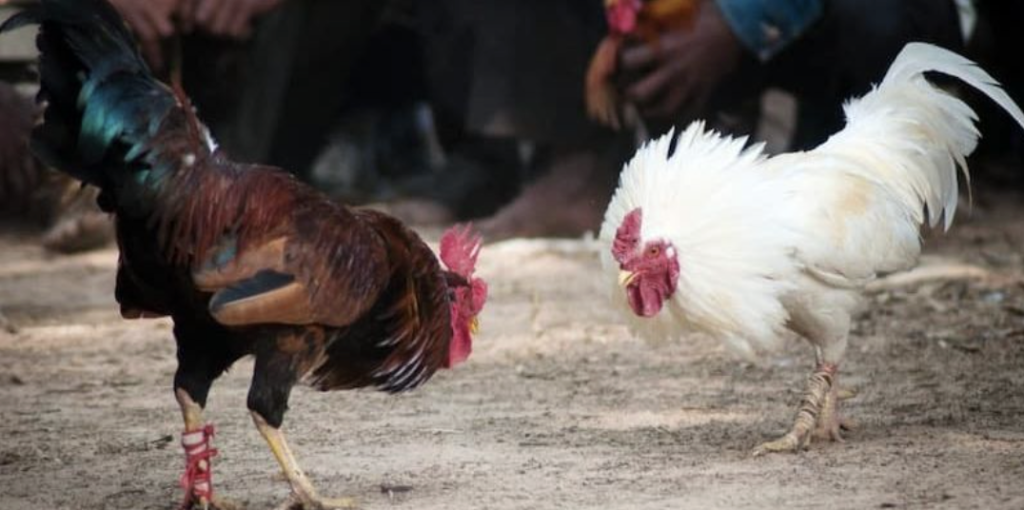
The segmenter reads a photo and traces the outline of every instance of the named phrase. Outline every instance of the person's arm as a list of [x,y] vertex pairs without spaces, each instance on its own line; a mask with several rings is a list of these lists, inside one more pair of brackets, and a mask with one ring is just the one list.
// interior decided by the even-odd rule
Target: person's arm
[[763,61],[767,61],[787,46],[801,35],[820,18],[823,12],[823,0],[715,0],[716,5],[727,23],[744,46]]
[[624,88],[625,96],[637,105],[644,115],[675,121],[695,115],[703,106],[719,83],[734,71],[744,51],[749,51],[763,59],[770,58],[805,31],[821,16],[823,0],[698,0],[702,2],[693,27],[665,32],[653,43],[632,45],[621,52],[621,66],[626,76],[634,77]]
[[161,53],[161,40],[172,35],[175,29],[173,18],[174,13],[178,10],[178,5],[181,0],[111,0],[111,2],[133,30],[138,39],[144,55],[149,63],[155,67],[162,67],[163,57]]
[[239,39],[247,37],[251,31],[253,21],[259,16],[278,6],[284,0],[182,0],[180,11],[181,18],[187,27],[192,28],[197,27],[214,35]]

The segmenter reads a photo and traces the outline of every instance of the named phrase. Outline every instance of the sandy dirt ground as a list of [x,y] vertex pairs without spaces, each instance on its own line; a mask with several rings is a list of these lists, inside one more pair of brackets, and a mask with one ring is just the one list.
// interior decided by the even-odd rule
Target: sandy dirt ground
[[[1016,193],[975,192],[973,214],[963,214],[951,234],[930,242],[926,268],[958,261],[985,269],[985,278],[909,282],[870,293],[869,309],[858,319],[842,382],[860,392],[844,409],[860,426],[843,444],[816,444],[805,453],[750,458],[751,447],[786,430],[813,357],[810,348],[794,339],[783,351],[754,365],[737,359],[715,341],[696,336],[654,346],[631,338],[603,296],[596,253],[583,241],[548,243],[515,241],[488,248],[481,262],[492,291],[472,360],[408,395],[390,396],[371,391],[319,393],[303,388],[295,392],[285,426],[303,463],[324,494],[355,496],[366,509],[785,508],[1024,508],[1024,197]],[[111,249],[67,257],[45,255],[32,235],[0,235],[0,307],[13,327],[0,332],[0,508],[7,510],[90,509],[169,509],[177,506],[183,460],[178,443],[181,421],[171,391],[175,344],[167,321],[121,321],[112,298],[116,252]],[[243,361],[214,386],[207,417],[217,425],[216,488],[220,494],[253,509],[272,508],[286,498],[287,489],[268,450],[252,426],[244,403],[252,364]]]

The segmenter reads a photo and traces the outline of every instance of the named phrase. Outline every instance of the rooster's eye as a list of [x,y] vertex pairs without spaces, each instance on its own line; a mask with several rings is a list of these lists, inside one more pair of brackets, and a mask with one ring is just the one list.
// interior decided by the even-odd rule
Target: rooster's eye
[[659,247],[657,246],[652,246],[647,249],[647,253],[649,257],[655,257],[659,255],[661,251]]

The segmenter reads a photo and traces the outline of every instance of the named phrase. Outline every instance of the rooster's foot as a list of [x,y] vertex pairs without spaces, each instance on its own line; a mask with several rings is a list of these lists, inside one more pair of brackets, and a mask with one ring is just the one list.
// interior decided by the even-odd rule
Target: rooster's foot
[[835,381],[837,366],[830,364],[822,364],[814,372],[809,380],[807,392],[803,399],[792,429],[784,436],[776,440],[764,443],[754,449],[753,455],[757,456],[775,452],[796,452],[807,448],[813,438],[842,442],[842,430],[853,430],[854,424],[840,416],[837,402],[854,397],[856,393],[850,390],[837,388]]
[[215,496],[208,500],[205,498],[196,498],[191,502],[191,506],[189,508],[196,510],[241,510],[245,507],[230,500]]
[[753,456],[760,456],[768,453],[779,452],[795,452],[806,447],[808,442],[806,433],[803,438],[791,431],[784,436],[776,440],[763,443],[753,450]]
[[842,417],[839,412],[838,407],[838,402],[852,397],[854,394],[848,390],[838,389],[834,386],[826,395],[825,400],[817,420],[817,426],[813,434],[814,439],[830,440],[837,442],[843,442],[842,431],[849,431],[855,429],[855,424],[851,421]]
[[280,506],[278,510],[336,510],[357,508],[356,501],[350,498],[330,499],[320,497],[310,481],[298,464],[281,430],[268,424],[261,414],[252,410],[252,417],[257,428],[266,441],[281,468],[283,473],[291,486],[292,492],[290,499]]

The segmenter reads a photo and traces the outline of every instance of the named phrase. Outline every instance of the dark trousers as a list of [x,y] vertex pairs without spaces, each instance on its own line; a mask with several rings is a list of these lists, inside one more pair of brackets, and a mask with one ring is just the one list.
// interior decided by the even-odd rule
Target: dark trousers
[[[186,70],[193,68],[191,81],[186,72],[186,88],[204,112],[221,144],[240,160],[268,162],[301,172],[312,161],[345,108],[360,100],[368,89],[391,89],[400,95],[429,100],[444,131],[487,137],[518,138],[544,143],[562,144],[583,143],[601,131],[587,120],[582,99],[582,77],[592,51],[605,30],[600,1],[582,0],[551,2],[547,0],[483,1],[473,0],[433,0],[429,2],[394,0],[293,0],[262,21],[255,38],[243,47],[203,39],[186,45]],[[416,42],[403,47],[373,38],[383,24],[397,20],[416,34]],[[231,58],[217,58],[226,52]]]
[[799,150],[815,146],[843,127],[842,104],[849,98],[862,95],[881,80],[892,61],[906,43],[916,41],[932,43],[958,52],[962,51],[963,45],[956,8],[952,0],[832,0],[827,3],[823,18],[806,34],[760,71],[762,84],[778,87],[794,94],[798,100],[799,110],[797,128],[792,145]]
[[[606,30],[600,2],[592,0],[494,0],[436,0],[429,2],[394,0],[293,0],[264,20],[255,39],[241,52],[234,80],[214,76],[230,66],[209,57],[213,53],[201,44],[193,50],[194,62],[214,62],[212,71],[189,87],[225,147],[240,159],[273,163],[300,172],[313,160],[345,106],[352,103],[353,82],[369,87],[400,89],[404,85],[421,89],[410,93],[428,98],[446,132],[525,139],[544,145],[580,146],[609,138],[610,134],[586,120],[582,98],[583,76],[592,51]],[[778,87],[795,94],[799,103],[799,123],[793,146],[803,149],[817,144],[843,126],[841,104],[848,98],[865,93],[872,83],[878,82],[899,50],[909,41],[928,41],[957,51],[963,48],[953,0],[829,0],[823,17],[811,30],[767,64],[749,60],[734,78],[726,81],[705,116],[758,96],[765,87]],[[400,18],[418,35],[418,44],[379,51],[373,59],[400,62],[367,79],[360,56],[380,45],[371,39],[383,18]]]

